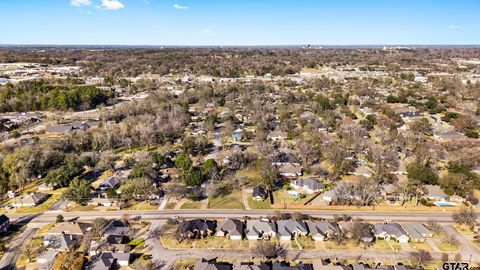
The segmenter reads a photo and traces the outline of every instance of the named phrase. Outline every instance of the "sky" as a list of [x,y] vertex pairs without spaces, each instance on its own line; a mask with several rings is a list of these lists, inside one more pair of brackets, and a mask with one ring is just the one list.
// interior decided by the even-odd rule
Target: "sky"
[[173,0],[0,0],[0,44],[105,45],[233,45],[302,45],[306,44],[323,45],[416,44],[451,44],[462,45],[480,44],[480,0]]

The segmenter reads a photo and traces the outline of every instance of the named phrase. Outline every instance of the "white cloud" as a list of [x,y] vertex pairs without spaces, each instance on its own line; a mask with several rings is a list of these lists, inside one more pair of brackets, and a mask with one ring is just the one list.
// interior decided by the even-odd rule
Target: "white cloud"
[[460,28],[456,25],[452,24],[453,25],[449,25],[448,28],[451,29],[456,29]]
[[175,5],[174,3],[173,7],[176,9],[185,10],[189,8],[190,7],[182,5],[176,3]]
[[90,5],[92,4],[91,0],[72,0],[70,1],[71,5],[79,7],[82,6]]
[[216,32],[214,32],[210,29],[204,29],[203,31],[202,29],[201,35],[209,37],[217,35],[214,33]]
[[124,8],[125,7],[120,1],[116,0],[102,0],[102,6],[107,9],[111,10],[115,10]]

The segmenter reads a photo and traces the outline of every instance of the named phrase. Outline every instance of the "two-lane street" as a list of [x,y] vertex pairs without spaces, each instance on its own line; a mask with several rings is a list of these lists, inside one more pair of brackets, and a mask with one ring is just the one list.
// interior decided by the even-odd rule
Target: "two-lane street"
[[[196,210],[177,209],[173,210],[167,209],[162,210],[140,211],[129,210],[109,211],[68,212],[56,211],[48,211],[36,217],[33,222],[40,223],[49,223],[54,222],[58,214],[63,215],[66,220],[74,218],[87,221],[102,217],[105,218],[119,218],[123,215],[128,215],[132,217],[139,216],[144,220],[164,220],[174,216],[181,218],[242,218],[246,217],[255,218],[270,216],[274,214],[276,210],[216,210],[210,209]],[[452,223],[452,213],[444,212],[433,213],[431,212],[388,212],[366,211],[310,210],[282,210],[282,212],[290,213],[299,212],[315,217],[329,219],[339,216],[346,215],[355,218],[360,218],[367,221],[382,221],[388,218],[396,222],[408,222],[412,221],[423,222],[434,220],[441,223]],[[8,215],[13,221],[26,215],[25,214],[10,214]]]

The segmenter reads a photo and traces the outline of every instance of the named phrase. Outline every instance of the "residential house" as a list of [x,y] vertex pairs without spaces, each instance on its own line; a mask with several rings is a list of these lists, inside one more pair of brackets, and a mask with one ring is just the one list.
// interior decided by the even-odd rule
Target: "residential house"
[[10,225],[10,221],[8,217],[6,215],[2,214],[1,216],[0,214],[0,233],[4,233],[7,232],[8,228]]
[[232,266],[230,264],[226,263],[218,262],[215,260],[210,260],[201,259],[194,264],[193,270],[232,270]]
[[92,198],[89,202],[88,200],[88,205],[98,206],[111,207],[116,207],[118,204],[118,200],[114,198],[108,198],[94,197],[96,198]]
[[235,140],[233,141],[238,141],[242,140],[243,136],[243,131],[244,133],[243,129],[237,128],[239,129],[237,129],[233,132],[232,137]]
[[88,231],[91,229],[91,225],[89,223],[79,222],[61,222],[56,224],[55,225],[55,226],[46,233],[49,234],[54,234],[58,235],[63,234],[69,234],[82,236]]
[[12,202],[12,206],[15,207],[34,206],[35,206],[44,202],[50,195],[45,193],[39,192],[34,192],[16,199]]
[[72,133],[74,129],[72,125],[68,124],[64,124],[60,125],[55,125],[47,126],[45,133],[49,135],[67,135]]
[[91,259],[87,268],[89,270],[108,270],[117,269],[123,266],[128,266],[130,262],[130,253],[120,253],[106,252],[95,256]]
[[126,235],[109,235],[98,241],[91,241],[89,248],[89,255],[91,256],[106,252],[127,253],[131,251],[132,247],[128,243],[130,242],[130,238]]
[[89,128],[94,127],[98,127],[99,123],[100,122],[92,121],[75,121],[70,124],[73,128],[74,129],[86,130]]
[[353,269],[349,266],[343,265],[333,265],[329,264],[327,265],[316,265],[314,266],[314,270],[351,270]]
[[272,270],[313,270],[313,266],[310,264],[305,264],[299,263],[293,266],[286,262],[274,262],[272,265]]
[[376,268],[372,268],[368,265],[363,263],[356,263],[351,265],[352,270],[373,270]]
[[278,166],[280,166],[286,164],[300,165],[300,161],[298,160],[296,156],[289,152],[282,152],[272,157],[272,164]]
[[322,194],[322,197],[324,201],[328,203],[332,203],[336,198],[337,197],[336,190],[335,188],[330,190]]
[[180,223],[177,231],[179,236],[183,239],[196,239],[208,236],[213,234],[215,230],[216,225],[215,221],[200,219],[195,219],[193,220],[184,221]]
[[255,263],[245,262],[238,262],[233,265],[233,270],[270,270],[271,267],[267,264],[262,262]]
[[321,191],[325,188],[325,184],[323,182],[319,181],[313,177],[309,177],[305,178],[300,178],[295,180],[291,182],[291,186],[296,189],[300,189],[305,191],[306,193],[311,194]]
[[306,221],[306,224],[310,233],[311,237],[316,241],[324,241],[328,239],[340,231],[340,229],[337,223],[331,222]]
[[305,236],[308,234],[308,230],[306,225],[305,224],[305,223],[294,220],[280,220],[276,222],[278,230],[277,230],[280,240],[290,240],[297,237],[301,236]]
[[128,223],[128,222],[122,220],[114,219],[106,226],[103,232],[104,237],[115,236],[128,236],[132,234],[133,230],[129,224]]
[[42,191],[49,191],[54,190],[54,186],[51,184],[44,183],[40,184],[37,188],[37,190]]
[[449,196],[442,190],[440,186],[436,185],[425,185],[426,192],[424,196],[426,198],[429,200],[438,201],[447,201]]
[[241,240],[243,236],[244,230],[244,223],[237,219],[227,219],[223,221],[220,221],[217,225],[217,227],[216,236],[225,237],[226,237],[232,240]]
[[387,184],[387,185],[382,186],[382,193],[383,199],[387,202],[394,203],[398,200],[398,196],[395,185],[391,184]]
[[269,239],[276,236],[277,235],[276,231],[276,227],[275,223],[270,221],[266,219],[262,219],[258,220],[249,220],[247,221],[245,233],[246,233],[246,238],[249,240],[254,240]]
[[283,164],[278,167],[279,176],[280,175],[286,177],[291,177],[289,178],[297,177],[302,175],[302,170],[300,166],[296,164]]
[[356,168],[355,171],[351,173],[352,175],[359,176],[367,177],[368,178],[372,176],[372,172],[369,167],[365,165],[361,165]]
[[[338,224],[341,231],[345,234],[346,238],[350,239],[353,237],[353,233],[355,222],[356,221],[351,221],[343,222]],[[373,237],[373,231],[371,235],[366,235],[360,239],[364,242],[369,243],[373,242],[374,238]]]
[[104,191],[109,189],[113,189],[117,187],[120,183],[120,182],[116,177],[110,176],[112,177],[107,177],[100,183],[99,188],[100,190]]
[[376,239],[383,239],[388,240],[393,239],[401,243],[406,243],[408,242],[410,238],[409,237],[405,231],[399,224],[395,223],[388,223],[386,224],[374,224],[374,235]]
[[276,129],[268,134],[268,138],[273,141],[282,141],[287,139],[288,137],[288,133],[280,130],[281,129],[276,128]]
[[74,250],[77,246],[79,246],[82,238],[84,237],[72,234],[64,233],[66,234],[48,234],[44,235],[43,240],[43,245],[49,249],[60,251]]
[[48,248],[53,250],[62,251],[69,250],[74,248],[79,245],[85,233],[90,230],[90,224],[86,223],[76,222],[62,222],[58,223],[44,235],[43,240],[43,244]]
[[411,241],[416,242],[423,242],[427,239],[425,238],[429,238],[433,237],[433,232],[428,229],[428,228],[421,223],[417,222],[413,222],[415,223],[409,223],[403,224],[403,227],[407,233],[410,238]]
[[255,200],[259,201],[263,201],[268,198],[268,192],[264,187],[260,186],[257,186],[253,188],[252,197]]

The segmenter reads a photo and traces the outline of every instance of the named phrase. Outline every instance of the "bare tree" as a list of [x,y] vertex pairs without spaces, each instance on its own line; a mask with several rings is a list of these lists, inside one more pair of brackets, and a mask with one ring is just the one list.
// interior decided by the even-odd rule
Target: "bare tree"
[[422,266],[427,263],[432,261],[432,255],[427,251],[423,250],[419,250],[419,251],[410,252],[409,255],[411,262],[416,266]]
[[478,217],[478,215],[474,210],[467,207],[462,207],[459,211],[453,214],[453,219],[455,223],[473,226],[475,223]]
[[427,227],[433,232],[438,235],[441,234],[443,234],[445,231],[443,227],[437,222],[433,220],[429,220],[428,222],[427,220]]
[[456,234],[448,234],[441,240],[444,242],[448,244],[448,245],[455,246],[459,244],[459,241]]
[[338,228],[332,235],[331,238],[335,243],[337,246],[342,244],[346,239],[346,235],[345,235],[344,231]]
[[271,258],[284,257],[286,254],[286,248],[284,245],[277,243],[269,241],[259,241],[253,249],[254,253],[258,254],[266,258]]
[[93,237],[99,237],[102,235],[103,231],[108,224],[108,220],[104,218],[95,218],[91,224],[91,231],[90,231]]
[[351,229],[352,238],[358,246],[359,245],[361,241],[367,242],[366,239],[373,239],[373,225],[360,221],[354,221],[353,225]]

